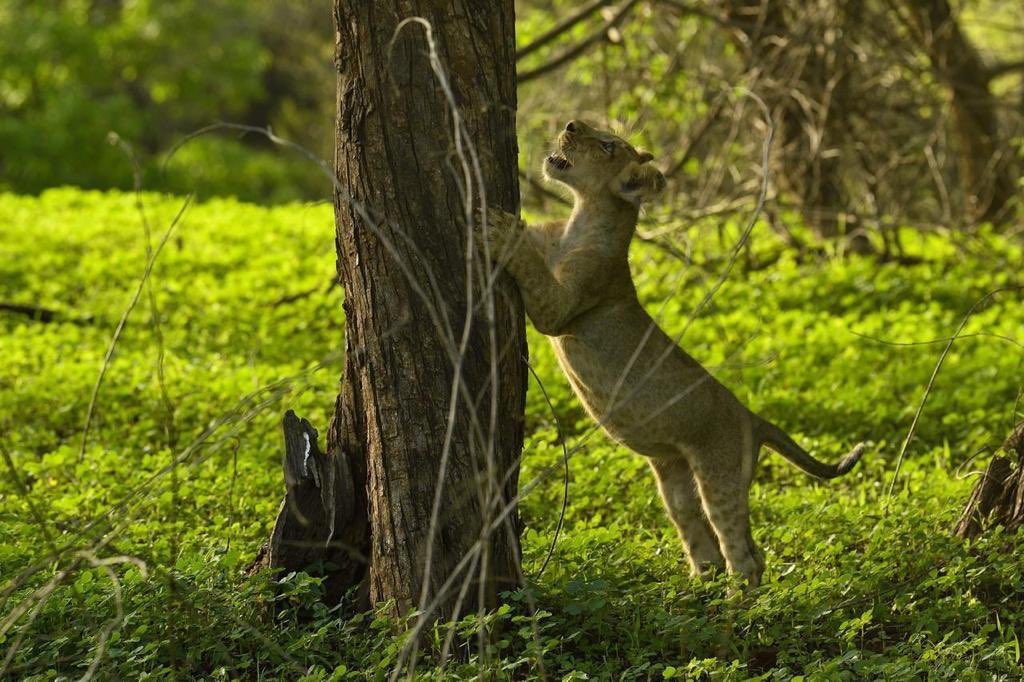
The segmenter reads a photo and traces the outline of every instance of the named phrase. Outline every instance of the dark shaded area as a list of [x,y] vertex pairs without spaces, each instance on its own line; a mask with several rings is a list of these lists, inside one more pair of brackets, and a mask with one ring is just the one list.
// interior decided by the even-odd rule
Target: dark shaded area
[[[307,571],[324,576],[325,600],[332,604],[337,603],[351,587],[362,583],[367,569],[367,548],[362,530],[366,528],[365,481],[356,481],[345,457],[327,457],[318,446],[318,431],[305,419],[298,418],[292,410],[285,413],[282,423],[285,443],[284,472],[286,492],[269,541],[261,550],[248,572],[252,574],[264,568],[281,569],[285,573]],[[360,608],[368,608],[365,591],[359,591]]]
[[1024,421],[1016,426],[1002,446],[1003,455],[996,456],[990,462],[968,500],[964,510],[954,529],[954,535],[966,539],[976,538],[988,526],[1001,525],[1010,533],[1024,525]]

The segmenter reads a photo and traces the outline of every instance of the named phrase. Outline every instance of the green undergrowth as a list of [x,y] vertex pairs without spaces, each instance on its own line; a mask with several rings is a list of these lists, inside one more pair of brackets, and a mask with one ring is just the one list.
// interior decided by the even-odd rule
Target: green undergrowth
[[[996,529],[971,546],[948,537],[984,456],[1009,432],[1022,375],[1022,294],[999,293],[970,319],[934,381],[891,500],[886,494],[902,444],[945,343],[930,342],[952,335],[971,306],[989,291],[1018,284],[1022,248],[991,234],[956,239],[902,235],[910,264],[856,256],[799,256],[761,225],[712,303],[687,327],[689,316],[724,268],[727,254],[713,228],[678,229],[694,249],[688,265],[651,245],[634,246],[633,269],[645,304],[663,325],[740,397],[826,459],[835,459],[860,439],[870,444],[863,465],[843,479],[817,484],[766,452],[752,494],[754,534],[769,564],[764,585],[740,602],[724,580],[692,581],[645,463],[592,430],[542,337],[530,330],[531,358],[574,453],[564,531],[545,572],[491,613],[428,632],[417,664],[417,679],[553,679],[1016,679],[1020,676],[1024,543]],[[133,194],[50,190],[35,198],[0,194],[0,302],[38,306],[53,313],[49,322],[0,311],[0,585],[18,585],[2,594],[0,647],[10,679],[72,679],[94,668],[98,679],[387,679],[405,642],[402,627],[378,611],[357,615],[318,604],[319,579],[306,575],[243,577],[243,570],[269,532],[281,495],[279,417],[291,407],[324,431],[337,389],[343,334],[340,288],[330,286],[335,262],[331,206],[318,204],[261,208],[225,199],[191,205],[168,238],[110,361],[83,450],[82,425],[110,339],[145,270],[147,240]],[[551,544],[563,485],[558,475],[545,479],[522,502],[524,569],[535,576]],[[529,392],[523,482],[558,464],[562,453],[552,411],[534,384]],[[147,193],[143,203],[155,248],[185,199]],[[450,627],[459,656],[440,668],[438,655]],[[43,602],[30,597],[56,577],[56,586]],[[483,652],[476,643],[481,627],[491,635]],[[47,556],[70,545],[59,562]]]

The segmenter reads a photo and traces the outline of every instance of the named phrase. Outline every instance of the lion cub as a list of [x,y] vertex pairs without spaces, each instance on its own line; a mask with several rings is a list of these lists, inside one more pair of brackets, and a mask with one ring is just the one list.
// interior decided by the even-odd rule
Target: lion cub
[[562,368],[589,414],[618,442],[649,459],[665,506],[682,539],[695,575],[722,566],[746,579],[750,587],[758,585],[765,564],[750,534],[748,503],[749,489],[760,446],[767,445],[809,474],[826,479],[849,472],[860,458],[864,445],[857,445],[837,466],[814,459],[779,428],[752,412],[659,328],[639,303],[626,258],[638,218],[639,206],[665,189],[665,177],[649,163],[653,157],[615,136],[573,119],[557,137],[557,151],[544,161],[544,177],[567,185],[576,199],[568,222],[531,229],[505,211],[489,211],[487,232],[494,257],[516,279],[528,314],[536,328],[551,339]]

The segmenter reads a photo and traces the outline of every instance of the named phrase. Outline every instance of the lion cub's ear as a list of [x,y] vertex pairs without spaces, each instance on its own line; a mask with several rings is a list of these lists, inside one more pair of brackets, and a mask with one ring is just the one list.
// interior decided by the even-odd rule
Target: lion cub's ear
[[630,162],[611,183],[611,190],[617,195],[626,201],[638,205],[652,199],[666,187],[666,179],[658,169],[651,165],[644,163]]

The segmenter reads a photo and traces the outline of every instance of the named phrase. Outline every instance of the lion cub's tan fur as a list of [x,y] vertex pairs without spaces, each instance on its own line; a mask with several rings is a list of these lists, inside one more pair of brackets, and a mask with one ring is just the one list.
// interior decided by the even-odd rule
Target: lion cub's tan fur
[[531,229],[510,214],[494,210],[487,215],[492,254],[517,281],[531,322],[552,341],[562,367],[587,411],[617,441],[650,460],[663,501],[683,540],[694,572],[724,566],[756,586],[765,567],[750,533],[748,509],[749,488],[759,448],[766,443],[809,473],[826,478],[845,473],[856,463],[862,449],[859,445],[839,465],[826,465],[810,457],[782,431],[746,408],[736,397],[666,335],[639,304],[626,257],[641,205],[665,187],[664,176],[650,163],[651,155],[637,150],[623,140],[578,121],[571,121],[557,139],[558,151],[545,160],[544,175],[571,188],[576,201],[568,222]]

